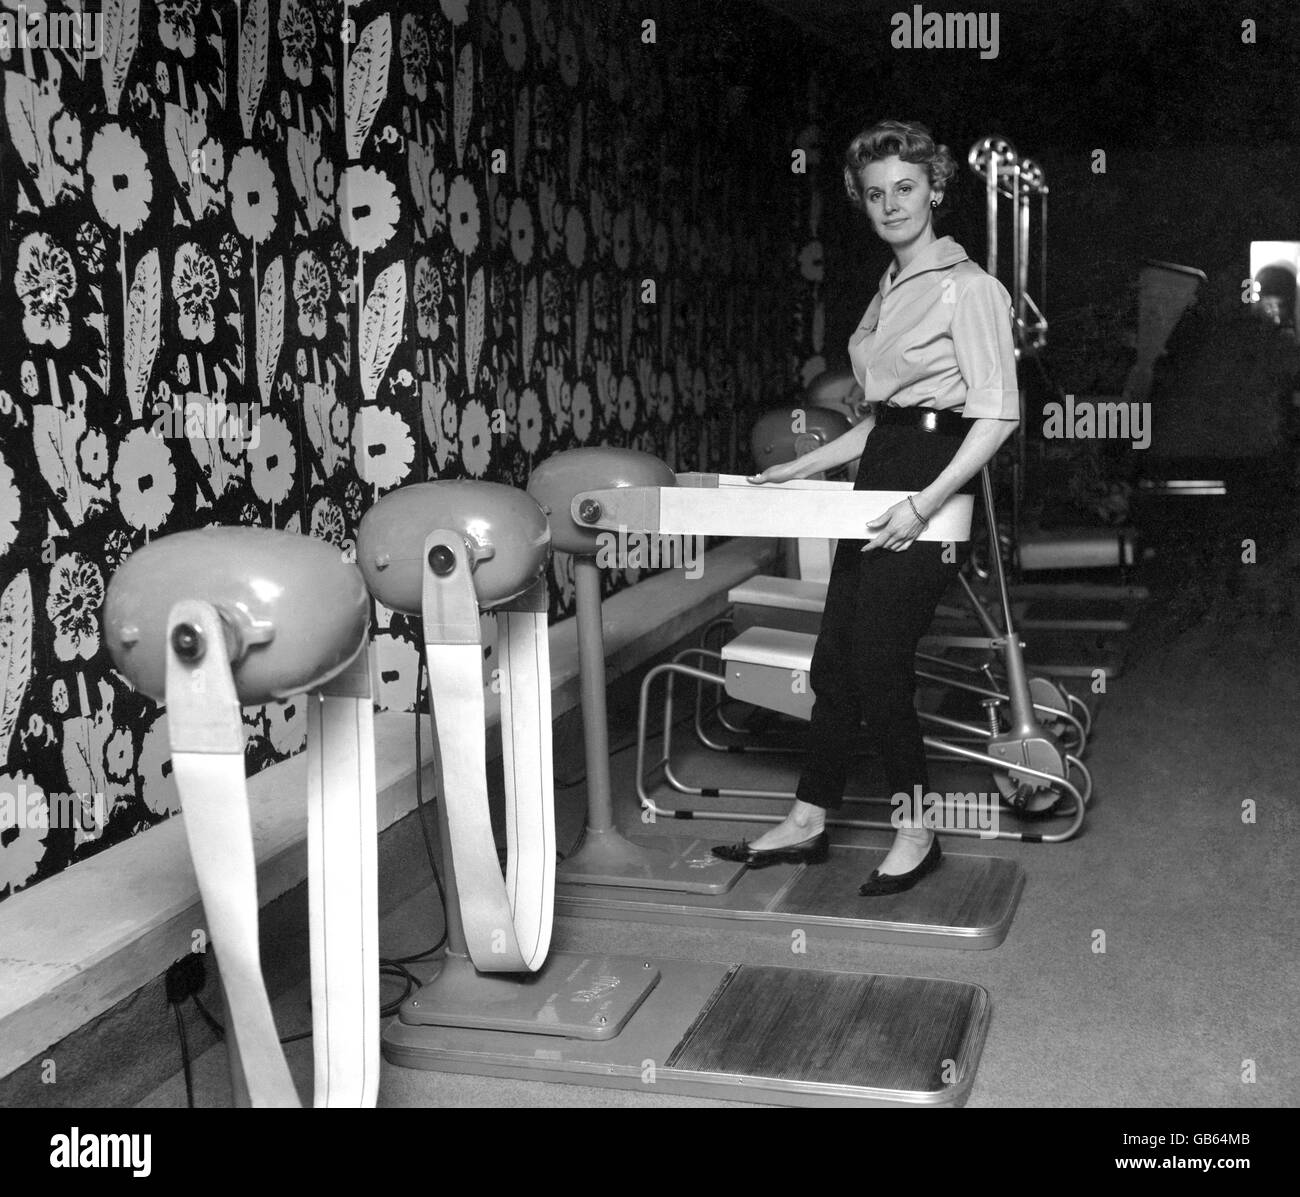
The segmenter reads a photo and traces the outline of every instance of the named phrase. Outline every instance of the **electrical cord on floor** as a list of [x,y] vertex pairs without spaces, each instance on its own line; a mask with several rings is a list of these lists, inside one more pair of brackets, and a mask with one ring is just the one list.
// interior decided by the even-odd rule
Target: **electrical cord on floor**
[[182,1063],[187,1103],[187,1108],[195,1108],[192,1070],[187,1035],[181,1006],[181,1002],[172,1002],[172,1006],[176,1021],[181,1050]]
[[414,709],[417,814],[427,857],[444,915],[444,930],[438,940],[428,949],[411,955],[395,958],[381,958],[381,973],[405,977],[407,984],[402,996],[380,1012],[386,1017],[396,1012],[402,1002],[419,983],[404,966],[426,961],[446,945],[446,919],[447,899],[431,837],[422,785],[421,704],[425,689],[426,665],[422,652],[417,673]]

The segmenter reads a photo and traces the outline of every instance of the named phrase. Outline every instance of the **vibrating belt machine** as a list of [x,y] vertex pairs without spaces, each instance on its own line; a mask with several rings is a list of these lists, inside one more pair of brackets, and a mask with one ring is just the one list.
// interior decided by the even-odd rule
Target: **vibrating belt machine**
[[[665,820],[672,831],[637,820],[635,832],[615,826],[603,703],[604,671],[599,572],[594,561],[602,537],[636,531],[648,534],[861,537],[865,523],[903,498],[902,492],[855,491],[843,484],[805,482],[755,486],[738,477],[684,474],[679,480],[665,463],[649,455],[612,449],[578,449],[556,455],[536,468],[528,489],[549,513],[554,546],[574,555],[588,760],[588,823],[582,847],[561,865],[556,881],[559,914],[691,925],[741,927],[787,935],[799,928],[858,939],[977,949],[997,947],[1007,934],[1023,884],[1023,872],[1015,862],[991,856],[948,852],[942,868],[926,883],[902,894],[865,900],[857,887],[885,857],[885,849],[865,846],[848,837],[832,844],[827,863],[778,865],[756,870],[714,858],[710,849],[721,840],[677,831],[697,824]],[[959,541],[969,538],[972,498],[957,495],[931,520],[928,539]],[[760,649],[754,664],[791,689],[792,669],[779,652],[765,660]],[[716,675],[671,664],[654,668],[643,685],[641,742],[644,746],[645,688],[665,669],[678,668],[716,683]],[[711,812],[699,817],[746,819],[752,816]]]
[[[435,726],[439,818],[446,876],[448,949],[433,980],[408,1001],[383,1038],[388,1060],[420,1068],[555,1080],[791,1104],[961,1104],[974,1078],[989,1016],[988,993],[966,983],[705,962],[551,952],[555,848],[551,783],[548,639],[541,577],[550,540],[545,517],[524,494],[492,483],[450,482],[406,487],[377,504],[363,522],[357,553],[376,596],[397,610],[423,614]],[[374,740],[366,645],[369,601],[361,571],[327,544],[295,534],[243,528],[178,533],[137,551],[112,580],[105,605],[105,637],[117,668],[138,688],[165,704],[172,756],[192,858],[226,999],[227,1041],[237,1104],[290,1107],[300,1103],[278,1040],[259,958],[256,865],[244,768],[240,708],[307,693],[308,854],[316,1105],[374,1105],[380,1076]],[[509,860],[502,877],[487,807],[480,609],[499,612],[504,680],[500,686]]]
[[[436,482],[407,487],[388,495],[365,515],[358,538],[358,560],[377,598],[398,611],[422,615],[435,731],[439,819],[446,879],[447,952],[436,977],[407,1002],[383,1035],[383,1055],[393,1064],[419,1069],[558,1081],[783,1104],[954,1104],[963,1101],[978,1061],[989,1013],[986,991],[972,984],[717,962],[550,951],[555,856],[550,737],[550,687],[544,582],[550,536],[545,513],[523,493],[490,483]],[[486,702],[481,672],[480,612],[487,610],[503,621],[500,687],[508,852],[504,881],[490,835],[484,750]],[[589,470],[610,461],[599,455],[583,464]],[[628,464],[620,450],[614,453],[613,468]]]
[[190,853],[226,1000],[226,1037],[236,1104],[293,1108],[300,1104],[278,1037],[261,969],[252,817],[246,788],[241,708],[305,694],[307,710],[308,875],[315,1106],[374,1105],[379,1081],[379,984],[375,762],[368,654],[369,597],[358,569],[327,543],[295,534],[250,528],[214,528],[166,536],[133,553],[110,582],[104,610],[105,637],[116,667],[133,685],[165,706],[172,761]]

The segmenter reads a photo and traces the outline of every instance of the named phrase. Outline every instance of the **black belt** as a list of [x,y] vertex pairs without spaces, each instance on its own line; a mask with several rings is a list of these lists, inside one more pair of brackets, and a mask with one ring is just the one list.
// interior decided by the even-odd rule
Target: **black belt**
[[928,432],[951,436],[964,435],[970,426],[968,421],[956,411],[935,409],[919,406],[900,407],[884,403],[877,408],[876,421],[877,426],[905,426]]

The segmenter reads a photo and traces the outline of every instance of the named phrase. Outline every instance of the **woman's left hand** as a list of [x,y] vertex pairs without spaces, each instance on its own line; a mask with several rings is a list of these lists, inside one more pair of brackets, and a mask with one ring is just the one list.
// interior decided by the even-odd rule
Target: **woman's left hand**
[[905,551],[926,527],[915,513],[907,500],[902,500],[865,525],[870,538],[860,551],[864,552],[875,549],[887,549],[897,552]]

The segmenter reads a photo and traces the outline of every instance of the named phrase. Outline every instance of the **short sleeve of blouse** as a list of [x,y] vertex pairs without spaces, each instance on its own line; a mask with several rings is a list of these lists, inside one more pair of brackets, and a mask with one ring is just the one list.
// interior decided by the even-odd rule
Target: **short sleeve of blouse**
[[951,329],[958,367],[968,389],[962,414],[967,418],[1019,419],[1020,409],[1012,326],[1012,306],[1008,293],[998,280],[985,273],[970,281],[957,296]]

